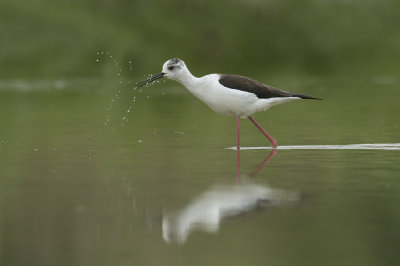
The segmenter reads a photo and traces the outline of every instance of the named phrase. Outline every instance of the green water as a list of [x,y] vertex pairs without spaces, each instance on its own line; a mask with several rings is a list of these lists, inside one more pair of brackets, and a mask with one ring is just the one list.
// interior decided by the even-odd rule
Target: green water
[[[265,150],[243,150],[240,154],[240,180],[236,180],[236,151],[224,149],[235,145],[235,119],[215,114],[181,87],[170,81],[154,85],[139,93],[118,85],[118,79],[107,91],[101,81],[70,81],[58,90],[53,83],[28,83],[24,89],[17,89],[10,84],[4,85],[0,91],[1,115],[0,149],[1,187],[0,250],[3,265],[245,265],[393,265],[398,259],[400,213],[398,207],[400,188],[398,180],[400,151],[372,150],[280,150],[255,177],[249,176],[271,151]],[[297,80],[299,91],[322,97],[324,101],[301,101],[284,104],[254,116],[283,145],[351,144],[358,143],[399,143],[398,83],[377,85],[370,81],[310,79]],[[274,190],[279,196],[262,196],[253,202],[257,206],[239,206],[247,201],[237,200],[238,208],[227,215],[222,215],[224,204],[238,198],[258,195],[247,186]],[[248,120],[242,120],[242,146],[268,146],[266,140]],[[186,220],[191,208],[205,220],[221,212],[218,221]],[[364,88],[361,96],[345,94],[349,88]],[[377,86],[389,93],[378,96],[371,89]],[[111,112],[106,111],[111,99],[116,99]],[[167,218],[171,224],[169,228],[162,228]],[[111,117],[109,125],[103,125],[107,115]],[[134,109],[129,113],[125,113],[131,104]],[[115,93],[120,89],[120,98],[115,98]],[[135,104],[131,100],[135,94],[137,98]],[[295,82],[285,79],[282,83]]]
[[[400,143],[400,74],[400,30],[399,1],[385,0],[354,1],[304,0],[267,1],[247,0],[194,1],[176,0],[94,1],[4,0],[0,10],[0,265],[85,265],[240,265],[369,266],[398,264],[400,240],[400,150],[337,149],[336,145],[324,150],[315,150],[316,145]],[[245,75],[282,89],[323,98],[319,101],[306,100],[287,103],[253,116],[282,146],[309,147],[305,149],[279,149],[275,155],[269,149],[241,150],[239,175],[237,175],[237,152],[226,148],[235,146],[236,119],[216,114],[178,84],[171,81],[162,81],[142,90],[133,90],[133,83],[160,72],[163,62],[172,57],[182,58],[193,74],[230,73]],[[269,143],[248,120],[241,120],[241,145],[247,147],[266,147]]]

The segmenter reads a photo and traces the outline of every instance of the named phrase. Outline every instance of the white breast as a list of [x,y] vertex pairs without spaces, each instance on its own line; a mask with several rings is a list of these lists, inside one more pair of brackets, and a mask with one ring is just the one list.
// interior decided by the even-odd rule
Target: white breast
[[189,91],[215,111],[220,114],[247,117],[256,112],[265,110],[274,105],[294,100],[300,98],[294,97],[259,99],[255,94],[225,87],[219,83],[219,74],[211,74],[197,79],[189,84],[183,84]]

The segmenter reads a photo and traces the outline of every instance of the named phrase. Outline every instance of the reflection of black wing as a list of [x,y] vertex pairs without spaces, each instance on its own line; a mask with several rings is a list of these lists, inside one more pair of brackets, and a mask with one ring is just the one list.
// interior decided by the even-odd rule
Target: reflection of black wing
[[306,95],[295,94],[272,87],[261,83],[257,81],[243,76],[228,74],[221,74],[220,76],[219,83],[224,86],[228,88],[244,91],[255,94],[259,98],[287,97],[297,97],[305,99],[319,99],[314,97]]

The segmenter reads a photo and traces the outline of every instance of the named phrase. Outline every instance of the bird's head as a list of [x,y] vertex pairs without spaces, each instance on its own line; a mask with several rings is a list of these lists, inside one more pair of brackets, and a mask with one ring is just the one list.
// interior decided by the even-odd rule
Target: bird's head
[[188,72],[187,68],[183,60],[182,60],[178,58],[172,58],[165,62],[163,66],[162,71],[161,73],[145,80],[136,84],[139,87],[146,85],[160,78],[165,77],[169,79],[175,80],[179,80],[179,77],[183,76],[185,72]]
[[174,58],[165,62],[162,69],[162,73],[164,73],[164,76],[167,78],[174,80],[178,79],[179,76],[182,75],[182,72],[187,69],[185,64],[184,61],[178,58]]

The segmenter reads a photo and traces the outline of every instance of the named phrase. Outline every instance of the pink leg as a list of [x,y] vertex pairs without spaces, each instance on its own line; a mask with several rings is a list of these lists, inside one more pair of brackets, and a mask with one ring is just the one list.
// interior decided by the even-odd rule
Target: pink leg
[[240,116],[237,116],[237,160],[236,177],[237,181],[239,181],[240,177]]
[[263,129],[250,115],[249,117],[248,117],[251,122],[262,132],[262,134],[266,136],[271,143],[274,149],[277,148],[278,144],[276,140]]

